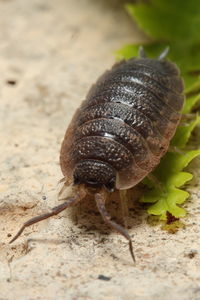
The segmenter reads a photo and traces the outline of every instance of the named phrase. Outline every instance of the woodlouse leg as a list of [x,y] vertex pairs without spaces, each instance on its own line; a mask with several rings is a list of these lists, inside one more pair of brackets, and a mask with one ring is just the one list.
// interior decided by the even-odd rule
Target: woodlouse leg
[[196,113],[189,113],[187,114],[182,114],[181,117],[181,122],[188,121],[190,121],[196,119],[197,115]]
[[138,50],[138,54],[139,58],[146,58],[146,54],[143,46],[140,46]]
[[126,227],[124,228],[128,228],[128,224],[127,220],[129,213],[128,214],[128,209],[127,200],[128,202],[127,194],[127,190],[121,190],[119,191],[120,197],[120,202],[122,215],[123,225]]
[[186,154],[186,152],[182,150],[175,146],[171,146],[173,145],[169,146],[168,151],[172,153],[176,153],[184,155]]
[[101,214],[101,215],[105,222],[121,234],[129,241],[129,250],[131,255],[134,262],[135,264],[135,257],[133,252],[133,248],[131,238],[127,231],[124,228],[113,221],[112,222],[111,217],[106,210],[105,205],[106,198],[106,194],[103,190],[99,193],[97,193],[95,194],[95,198],[97,205],[98,209]]
[[25,228],[36,223],[46,219],[50,217],[58,214],[67,208],[77,203],[80,199],[81,198],[78,197],[74,198],[68,198],[66,202],[65,202],[60,205],[53,207],[51,212],[47,213],[34,217],[30,219],[27,222],[26,221],[18,232],[9,243],[11,243],[13,242],[21,235]]
[[147,176],[147,177],[153,184],[153,185],[162,191],[164,190],[164,186],[163,186],[162,182],[159,181],[156,176],[155,176],[151,173],[150,172]]
[[167,46],[160,54],[158,57],[158,61],[159,60],[165,59],[168,54],[169,50],[169,46]]
[[[64,182],[63,186],[62,187],[58,194],[58,198],[60,198],[60,196],[61,196],[68,185]],[[60,180],[59,183],[62,183],[63,181]],[[62,178],[62,180],[63,180],[63,179]]]

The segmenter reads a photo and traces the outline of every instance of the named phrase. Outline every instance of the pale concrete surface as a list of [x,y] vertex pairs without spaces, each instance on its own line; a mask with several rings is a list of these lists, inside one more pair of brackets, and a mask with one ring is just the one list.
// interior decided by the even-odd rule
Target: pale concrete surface
[[[32,1],[22,0],[0,0],[0,127],[0,159],[1,163],[0,180],[0,299],[125,299],[129,300],[150,299],[200,299],[200,243],[199,167],[199,159],[195,160],[190,167],[197,176],[188,187],[192,196],[186,205],[190,213],[184,221],[186,227],[173,236],[157,227],[150,227],[147,223],[147,216],[141,205],[130,202],[129,232],[133,238],[137,264],[133,267],[126,241],[122,237],[105,226],[92,201],[86,201],[79,207],[66,211],[58,216],[31,227],[13,244],[9,246],[10,235],[14,235],[25,220],[57,204],[57,195],[60,188],[57,183],[62,177],[59,165],[59,155],[60,145],[66,128],[75,110],[83,99],[89,87],[104,70],[112,65],[114,61],[113,51],[127,43],[143,40],[141,34],[121,9],[122,1],[66,0],[36,0]],[[119,204],[115,200],[110,207],[111,214],[120,216]],[[109,282],[98,279],[100,274],[110,277]],[[16,85],[8,84],[7,80],[16,80]],[[194,250],[194,258],[188,255]]]

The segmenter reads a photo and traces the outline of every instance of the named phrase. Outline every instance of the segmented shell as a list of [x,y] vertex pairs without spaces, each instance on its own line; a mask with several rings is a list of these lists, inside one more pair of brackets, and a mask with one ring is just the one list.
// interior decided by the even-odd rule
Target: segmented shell
[[101,161],[114,169],[117,175],[116,184],[116,189],[125,189],[130,188],[140,181],[157,166],[161,158],[168,149],[169,143],[174,134],[180,119],[180,112],[182,108],[184,100],[183,91],[183,83],[176,65],[168,61],[144,58],[132,59],[115,64],[111,70],[105,72],[99,79],[96,84],[92,86],[85,100],[75,114],[65,136],[61,150],[61,166],[63,174],[67,179],[69,184],[73,182],[73,174],[75,166],[81,161],[84,162],[84,166],[94,163],[101,169]]

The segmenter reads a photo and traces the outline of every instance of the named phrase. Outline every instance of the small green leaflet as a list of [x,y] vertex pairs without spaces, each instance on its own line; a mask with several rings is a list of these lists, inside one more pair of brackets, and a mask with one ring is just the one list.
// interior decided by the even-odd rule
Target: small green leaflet
[[183,217],[186,213],[184,209],[178,206],[181,204],[189,197],[189,193],[178,188],[184,185],[188,181],[192,179],[193,175],[187,172],[182,171],[196,156],[200,155],[200,150],[196,150],[192,151],[188,151],[184,154],[172,153],[168,152],[163,158],[161,162],[153,174],[160,180],[161,186],[157,187],[156,186],[151,190],[145,193],[141,198],[141,202],[148,203],[155,203],[148,208],[148,213],[156,215],[160,215],[161,220],[166,220],[166,213],[167,211],[177,218]]
[[[142,30],[150,37],[151,41],[144,46],[147,55],[154,58],[158,56],[166,46],[170,47],[168,58],[176,63],[179,67],[184,78],[185,84],[186,101],[183,110],[183,114],[189,114],[200,99],[200,28],[200,0],[194,0],[186,1],[178,0],[151,0],[125,6],[130,15]],[[188,181],[192,179],[193,175],[183,170],[192,160],[200,154],[200,150],[186,150],[185,148],[194,128],[200,124],[200,118],[197,114],[191,121],[183,120],[178,127],[170,145],[171,147],[179,149],[180,153],[169,152],[162,158],[160,164],[152,174],[159,180],[160,185],[156,186],[146,177],[143,182],[148,185],[151,189],[142,196],[141,202],[147,203],[151,203],[148,209],[148,214],[159,215],[161,220],[166,220],[168,212],[176,218],[184,217],[186,212],[180,205],[189,197],[189,193],[181,189]],[[141,45],[127,45],[116,52],[117,59],[128,59],[138,55],[138,49]]]

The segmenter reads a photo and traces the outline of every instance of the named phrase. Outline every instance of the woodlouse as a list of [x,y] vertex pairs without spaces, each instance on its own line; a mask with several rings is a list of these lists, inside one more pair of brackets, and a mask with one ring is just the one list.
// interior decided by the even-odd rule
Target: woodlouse
[[176,65],[166,60],[167,48],[163,51],[157,59],[146,58],[143,48],[140,48],[139,57],[116,63],[111,70],[105,72],[91,88],[85,100],[75,114],[67,130],[61,147],[60,162],[64,178],[64,186],[72,185],[77,186],[77,194],[73,197],[67,198],[65,203],[53,208],[51,212],[33,218],[26,222],[11,241],[16,240],[26,227],[57,214],[81,200],[88,191],[93,193],[99,210],[105,222],[124,236],[129,242],[129,247],[133,260],[135,260],[130,236],[122,226],[115,223],[107,212],[105,206],[106,197],[115,189],[121,190],[131,188],[137,184],[155,168],[169,147],[169,143],[174,134],[181,117],[180,112],[184,103],[183,88],[183,81]]

